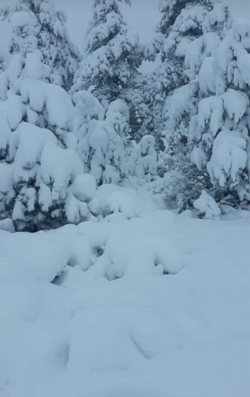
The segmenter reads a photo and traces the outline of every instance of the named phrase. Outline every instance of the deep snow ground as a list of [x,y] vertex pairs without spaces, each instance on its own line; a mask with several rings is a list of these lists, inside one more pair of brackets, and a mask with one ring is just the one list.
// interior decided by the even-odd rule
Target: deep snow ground
[[250,393],[249,369],[250,359],[250,220],[233,218],[215,221],[192,219],[187,215],[177,216],[169,212],[150,209],[138,201],[135,205],[141,209],[133,218],[130,211],[138,198],[131,196],[132,200],[122,200],[122,205],[115,205],[114,211],[122,211],[106,217],[101,223],[89,222],[45,233],[27,234],[0,232],[0,397],[222,397],[248,397]]

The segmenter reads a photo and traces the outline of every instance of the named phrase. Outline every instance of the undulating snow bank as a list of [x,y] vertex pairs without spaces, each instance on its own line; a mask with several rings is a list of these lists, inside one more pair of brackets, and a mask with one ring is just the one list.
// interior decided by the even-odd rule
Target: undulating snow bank
[[55,231],[32,234],[0,232],[0,397],[78,397],[86,395],[90,397],[164,397],[168,396],[179,397],[247,397],[250,392],[248,369],[250,365],[250,323],[249,318],[250,296],[249,282],[250,234],[249,220],[233,218],[215,221],[193,219],[189,214],[177,216],[170,212],[149,209],[127,216],[128,204],[143,208],[143,203],[139,196],[134,197],[127,189],[126,194],[104,187],[97,195],[103,203],[110,200],[115,202],[123,196],[121,206],[114,205],[114,209],[125,207],[124,211],[115,211],[100,221],[82,223],[77,226],[69,225]]

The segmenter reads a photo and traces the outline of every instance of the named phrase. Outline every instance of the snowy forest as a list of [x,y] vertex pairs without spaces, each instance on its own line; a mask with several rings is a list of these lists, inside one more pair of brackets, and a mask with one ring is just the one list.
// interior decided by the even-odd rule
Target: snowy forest
[[[133,8],[133,0],[93,0],[91,19],[80,49],[71,39],[66,14],[51,0],[17,0],[0,6],[0,24],[7,26],[12,35],[6,45],[0,48],[0,397],[248,397],[250,393],[248,373],[250,366],[250,79],[250,14],[243,18],[236,17],[228,4],[215,0],[151,0],[159,3],[159,18],[154,35],[147,44],[131,31],[123,13],[124,6]],[[141,66],[150,63],[148,72]]]
[[[94,1],[93,16],[83,43],[84,53],[80,52],[70,40],[66,25],[66,16],[47,1],[21,0],[16,6],[2,8],[0,16],[11,24],[12,35],[8,53],[1,52],[0,97],[1,132],[0,137],[0,209],[1,219],[11,219],[17,230],[37,231],[70,223],[77,224],[97,214],[88,205],[92,195],[85,195],[85,185],[90,183],[90,189],[107,183],[147,191],[166,208],[181,212],[195,209],[201,217],[213,217],[225,212],[222,206],[247,209],[250,201],[249,164],[249,145],[250,109],[249,104],[250,20],[234,20],[229,8],[222,4],[213,4],[212,0],[183,1],[167,0],[160,3],[159,23],[152,43],[141,45],[138,36],[131,35],[120,9],[120,1]],[[158,55],[161,61],[152,73],[140,73],[142,61],[154,61]]]

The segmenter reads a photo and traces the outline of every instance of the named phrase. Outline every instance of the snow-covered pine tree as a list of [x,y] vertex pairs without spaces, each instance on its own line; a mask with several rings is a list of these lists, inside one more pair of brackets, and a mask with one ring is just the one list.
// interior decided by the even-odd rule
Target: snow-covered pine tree
[[157,34],[153,42],[149,45],[145,46],[144,51],[145,58],[151,61],[156,59],[156,56],[160,56],[161,63],[153,72],[142,76],[136,77],[133,85],[135,90],[131,89],[131,108],[132,136],[140,139],[146,132],[154,135],[157,141],[157,146],[162,149],[162,141],[159,137],[164,136],[166,131],[165,120],[165,115],[169,105],[168,95],[170,98],[174,90],[184,85],[189,81],[189,77],[186,73],[185,64],[185,52],[188,46],[198,37],[202,34],[202,29],[203,21],[208,12],[212,9],[212,0],[161,0],[160,5],[161,19],[157,27]]
[[195,145],[192,155],[193,161],[199,169],[205,168],[208,172],[215,191],[214,195],[218,199],[229,197],[233,204],[249,203],[250,199],[249,137],[250,121],[249,91],[250,85],[249,75],[250,59],[250,21],[242,19],[231,22],[227,9],[221,5],[217,5],[209,15],[205,25],[204,35],[201,44],[197,42],[196,49],[200,48],[199,60],[197,64],[188,64],[193,70],[198,67],[198,77],[200,100],[197,107],[197,114],[192,117],[190,125],[190,131]]
[[56,10],[55,6],[48,0],[19,0],[18,5],[11,7],[7,10],[13,31],[11,43],[10,52],[14,54],[19,52],[24,56],[28,46],[30,51],[31,46],[35,49],[39,49],[42,55],[42,60],[43,64],[48,66],[48,70],[46,80],[51,83],[62,86],[65,90],[69,91],[72,86],[74,75],[80,60],[80,55],[78,50],[75,45],[71,42],[66,26],[67,17],[64,13]]
[[157,73],[153,72],[143,73],[137,75],[130,87],[126,92],[125,95],[130,111],[130,138],[138,143],[144,136],[149,134],[155,137],[157,149],[162,150],[160,136],[162,135],[163,125],[163,108],[165,100],[162,94],[161,86],[159,82]]
[[121,99],[116,99],[115,101],[111,102],[106,113],[106,119],[112,126],[115,131],[119,136],[122,140],[125,147],[129,146],[130,130],[130,125],[129,123],[130,119],[130,115],[129,108],[125,100]]
[[54,227],[69,222],[79,222],[88,216],[87,204],[78,199],[75,195],[76,189],[73,189],[75,179],[83,173],[83,166],[75,151],[77,142],[74,134],[70,132],[74,109],[73,105],[69,96],[63,88],[43,81],[47,70],[46,65],[42,64],[43,57],[39,49],[34,51],[36,40],[32,30],[34,17],[27,11],[19,11],[23,14],[21,18],[18,11],[15,26],[19,23],[21,28],[27,26],[27,34],[23,35],[23,43],[20,35],[19,44],[23,51],[11,54],[9,64],[5,72],[0,74],[0,90],[1,94],[0,113],[0,219],[11,218],[14,222],[18,230],[28,230],[32,231],[48,227]]
[[202,35],[202,30],[203,22],[207,14],[213,7],[213,0],[161,0],[160,5],[161,19],[157,29],[157,36],[153,48],[153,52],[149,53],[149,57],[153,57],[160,53],[162,63],[157,71],[158,77],[161,83],[163,91],[167,94],[174,89],[183,85],[187,80],[183,66],[187,48],[191,42]]
[[0,45],[0,73],[6,70],[8,63],[9,54],[7,49]]
[[145,74],[140,73],[135,76],[132,83],[125,93],[126,100],[128,104],[130,111],[129,121],[130,127],[130,139],[136,141],[138,144],[144,135],[153,133],[153,120],[154,120],[152,112],[152,102],[156,99],[154,95],[153,89],[154,85],[152,84],[151,73]]
[[[158,76],[158,81],[161,86],[159,95],[165,98],[163,107],[160,133],[166,141],[166,152],[161,156],[162,168],[166,169],[169,175],[166,179],[168,185],[165,192],[177,208],[182,209],[188,208],[200,193],[204,189],[210,186],[206,173],[193,168],[190,157],[192,146],[189,139],[190,120],[196,113],[199,100],[199,87],[197,79],[198,69],[192,69],[190,64],[198,63],[212,48],[215,43],[207,37],[208,45],[202,44],[204,22],[214,6],[212,0],[189,1],[163,0],[161,4],[162,19],[158,27],[158,36],[156,42],[155,51],[161,54],[162,63],[155,72]],[[204,54],[201,53],[204,48]]]
[[134,148],[132,152],[128,161],[127,168],[128,177],[132,185],[137,186],[142,186],[155,180],[157,176],[157,154],[155,148],[155,138],[150,135],[145,135],[141,140]]
[[90,90],[105,106],[116,99],[121,97],[121,92],[128,86],[139,67],[142,61],[142,51],[137,36],[130,35],[128,31],[128,27],[123,18],[120,8],[120,3],[130,3],[130,0],[94,0],[93,9],[93,17],[87,33],[84,58],[75,76],[75,80],[73,92],[84,90]]
[[83,91],[79,91],[72,96],[76,107],[77,113],[75,121],[75,131],[78,141],[78,153],[84,165],[84,171],[94,177],[98,185],[105,183],[119,184],[125,175],[125,162],[124,143],[126,140],[126,132],[128,132],[128,110],[126,105],[122,100],[117,100],[110,104],[106,113],[104,108],[98,100],[91,92]]

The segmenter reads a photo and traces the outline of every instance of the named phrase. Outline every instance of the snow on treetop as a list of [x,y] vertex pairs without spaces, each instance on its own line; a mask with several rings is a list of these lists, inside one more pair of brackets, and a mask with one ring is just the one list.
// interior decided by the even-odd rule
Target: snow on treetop
[[94,10],[92,19],[88,29],[85,41],[85,55],[75,76],[74,85],[72,91],[75,92],[83,89],[87,90],[91,89],[94,94],[102,103],[109,102],[119,97],[120,92],[129,84],[129,82],[137,71],[142,61],[142,56],[143,50],[139,43],[138,36],[129,34],[127,25],[119,8],[119,0],[96,0],[94,4]]
[[192,5],[187,4],[186,9],[185,7],[177,17],[169,35],[166,40],[163,47],[163,55],[166,57],[171,57],[171,54],[182,57],[186,55],[187,49],[190,44],[194,39],[193,31],[198,36],[202,34],[202,25],[205,18],[208,12],[206,8],[200,4],[195,5],[191,4]]
[[[221,40],[215,32],[209,32],[190,43],[188,49],[183,52],[185,56],[185,66],[187,69],[188,76],[192,79],[196,78],[198,73],[201,77],[202,72],[205,76],[201,78],[201,84],[205,79],[207,80],[209,73],[212,68],[212,74],[214,74],[213,65],[213,60],[214,60],[211,56],[215,55],[217,48],[221,45]],[[207,83],[210,87],[210,91],[215,92],[215,88],[211,89],[211,79],[213,83],[214,79],[210,78]],[[205,83],[204,85],[203,91],[206,92]],[[215,87],[215,82],[213,86]]]
[[16,29],[20,27],[31,26],[35,26],[37,22],[35,15],[33,13],[26,11],[15,11],[10,17],[10,23],[12,27],[12,29]]
[[[48,119],[49,125],[59,127],[57,128],[68,130],[70,127],[74,113],[74,108],[70,97],[65,90],[58,86],[47,83],[40,81],[36,81],[29,79],[25,79],[21,86],[21,96],[24,103],[28,103],[33,110],[37,112],[42,112],[44,108],[46,108]],[[39,92],[39,95],[36,94]]]
[[218,34],[220,34],[220,29],[223,33],[224,28],[223,25],[229,29],[231,27],[232,21],[230,14],[230,10],[224,4],[220,3],[221,4],[215,4],[212,9],[208,14],[204,21],[203,27],[204,33],[213,31],[217,31]]
[[233,26],[233,33],[236,40],[237,41],[242,43],[242,44],[245,49],[250,50],[250,20],[246,18],[238,18],[234,21]]
[[106,19],[96,26],[92,28],[89,32],[87,39],[86,47],[87,51],[89,50],[93,50],[96,45],[98,45],[99,41],[103,41],[108,38],[111,34],[117,34],[120,30],[125,28],[122,17],[120,14],[113,11],[106,15]]
[[98,10],[99,9],[98,6],[100,7],[100,10],[104,9],[105,5],[107,7],[112,7],[116,5],[118,3],[116,2],[124,3],[129,5],[131,4],[131,0],[94,0],[93,7],[96,11],[96,9]]
[[249,98],[247,94],[241,91],[239,91],[232,89],[228,89],[223,96],[223,100],[225,109],[230,118],[234,120],[236,124],[237,123],[241,120],[244,115],[249,107]]

